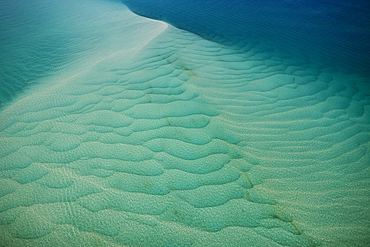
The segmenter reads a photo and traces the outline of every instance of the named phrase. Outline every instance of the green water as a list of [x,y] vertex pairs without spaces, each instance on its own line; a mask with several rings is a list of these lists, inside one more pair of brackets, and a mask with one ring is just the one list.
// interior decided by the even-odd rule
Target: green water
[[47,0],[26,2],[12,3],[1,2],[3,9],[1,31],[8,35],[1,36],[2,106],[0,114],[0,246],[366,246],[369,234],[369,136],[370,86],[367,76],[312,64],[257,43],[246,46],[226,46],[161,22],[141,17],[130,12],[121,2],[94,0],[56,2]]

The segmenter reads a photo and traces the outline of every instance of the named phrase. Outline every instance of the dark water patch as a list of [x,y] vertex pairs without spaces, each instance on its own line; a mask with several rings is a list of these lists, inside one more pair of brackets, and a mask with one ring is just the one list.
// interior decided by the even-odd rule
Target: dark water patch
[[361,1],[343,1],[322,0],[309,1],[305,0],[295,1],[286,0],[280,1],[269,0],[265,1],[251,1],[238,0],[232,1],[220,0],[216,1],[204,0],[188,0],[184,1],[174,0],[122,0],[133,12],[146,17],[164,21],[179,28],[187,30],[207,39],[220,43],[241,48],[253,44],[263,44],[283,54],[305,60],[317,65],[323,66],[350,73],[358,73],[370,76],[370,3]]

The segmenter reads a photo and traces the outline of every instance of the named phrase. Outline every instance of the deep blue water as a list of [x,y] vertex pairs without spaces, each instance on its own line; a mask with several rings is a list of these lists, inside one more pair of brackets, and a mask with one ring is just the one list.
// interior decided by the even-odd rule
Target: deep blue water
[[182,29],[188,30],[205,38],[226,44],[233,45],[237,44],[241,47],[257,43],[263,43],[269,49],[273,49],[286,55],[297,57],[315,65],[331,67],[341,71],[353,72],[370,75],[370,1],[342,0],[337,1],[329,0],[316,0],[312,1],[304,0],[293,1],[289,0],[268,0],[264,1],[248,0],[201,0],[159,0],[122,0],[135,13],[152,18],[162,20]]
[[[209,40],[236,47],[242,51],[259,44],[267,51],[275,50],[275,56],[290,57],[300,60],[305,64],[315,67],[324,67],[349,73],[357,73],[370,77],[370,5],[368,1],[343,0],[339,1],[287,1],[277,1],[269,0],[265,1],[219,0],[215,1],[205,0],[189,0],[185,1],[175,0],[121,0],[135,13],[151,18],[165,21],[179,28],[187,30]],[[80,36],[81,32],[73,27],[73,22],[67,24],[67,29],[57,21],[64,20],[62,16],[48,16],[49,7],[42,7],[49,5],[48,1],[24,1],[10,2],[1,0],[0,21],[0,105],[4,105],[13,99],[15,95],[23,92],[30,85],[38,84],[41,78],[48,76],[65,65],[73,61],[81,55],[74,52],[76,48],[87,41]]]

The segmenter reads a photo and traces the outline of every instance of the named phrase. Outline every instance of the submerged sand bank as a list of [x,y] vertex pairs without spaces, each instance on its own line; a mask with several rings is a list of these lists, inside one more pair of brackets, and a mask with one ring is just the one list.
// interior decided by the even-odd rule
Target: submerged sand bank
[[[289,57],[283,59],[257,45],[242,50],[205,40],[194,34],[169,26],[165,23],[138,17],[116,2],[84,1],[90,13],[104,13],[100,18],[89,14],[82,17],[72,3],[66,3],[63,15],[83,31],[106,34],[93,43],[82,43],[83,56],[73,64],[44,78],[43,86],[32,88],[0,113],[0,235],[5,246],[280,246],[360,246],[367,244],[369,207],[367,196],[369,192],[369,129],[370,91],[367,77],[334,73],[329,68],[316,68]],[[62,4],[50,2],[53,7]]]

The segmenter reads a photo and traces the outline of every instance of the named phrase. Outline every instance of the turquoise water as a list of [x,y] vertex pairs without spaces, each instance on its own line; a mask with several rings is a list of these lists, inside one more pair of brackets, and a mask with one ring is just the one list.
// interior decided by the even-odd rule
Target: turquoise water
[[33,0],[13,2],[0,0],[0,246],[366,246],[369,241],[369,195],[370,101],[368,5],[355,2],[324,2],[289,1],[258,3],[251,1],[130,1],[86,0],[76,1]]

